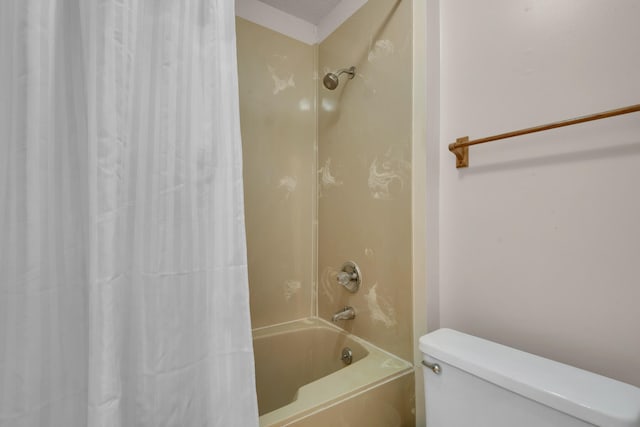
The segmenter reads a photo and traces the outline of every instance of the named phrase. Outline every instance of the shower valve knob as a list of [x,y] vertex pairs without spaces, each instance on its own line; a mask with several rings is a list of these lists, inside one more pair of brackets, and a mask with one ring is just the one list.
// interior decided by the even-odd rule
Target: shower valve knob
[[348,261],[343,264],[342,269],[337,275],[337,282],[344,287],[350,292],[354,293],[358,290],[362,280],[362,276],[359,267],[352,261]]

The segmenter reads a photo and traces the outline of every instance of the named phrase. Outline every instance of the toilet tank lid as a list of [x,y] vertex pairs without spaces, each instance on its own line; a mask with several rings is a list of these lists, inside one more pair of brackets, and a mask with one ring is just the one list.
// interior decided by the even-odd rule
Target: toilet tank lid
[[[422,353],[506,389],[597,426],[624,427],[640,427],[640,388],[580,369],[450,329],[439,329],[420,338],[419,346]],[[443,368],[442,375],[446,375],[446,368]]]

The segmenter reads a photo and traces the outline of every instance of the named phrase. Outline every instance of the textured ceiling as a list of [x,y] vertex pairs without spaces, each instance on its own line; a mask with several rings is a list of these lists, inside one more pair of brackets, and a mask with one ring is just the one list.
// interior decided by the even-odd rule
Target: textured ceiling
[[263,3],[267,4],[282,11],[311,23],[317,25],[321,22],[323,18],[341,2],[341,0],[258,0]]

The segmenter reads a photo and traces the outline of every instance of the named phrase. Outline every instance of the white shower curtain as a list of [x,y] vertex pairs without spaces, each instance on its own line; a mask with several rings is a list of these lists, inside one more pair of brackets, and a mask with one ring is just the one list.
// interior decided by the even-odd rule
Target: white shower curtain
[[257,426],[257,410],[249,314],[240,145],[233,0],[0,0],[0,427],[134,427]]

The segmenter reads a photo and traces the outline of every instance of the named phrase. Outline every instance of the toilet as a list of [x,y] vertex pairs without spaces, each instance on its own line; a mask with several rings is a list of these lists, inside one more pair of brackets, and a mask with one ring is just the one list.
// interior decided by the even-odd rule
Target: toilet
[[511,348],[450,329],[439,329],[420,338],[419,346],[423,356],[423,371],[425,383],[427,427],[539,427],[543,426],[566,427],[598,426],[609,427],[640,427],[640,388],[573,367]]

